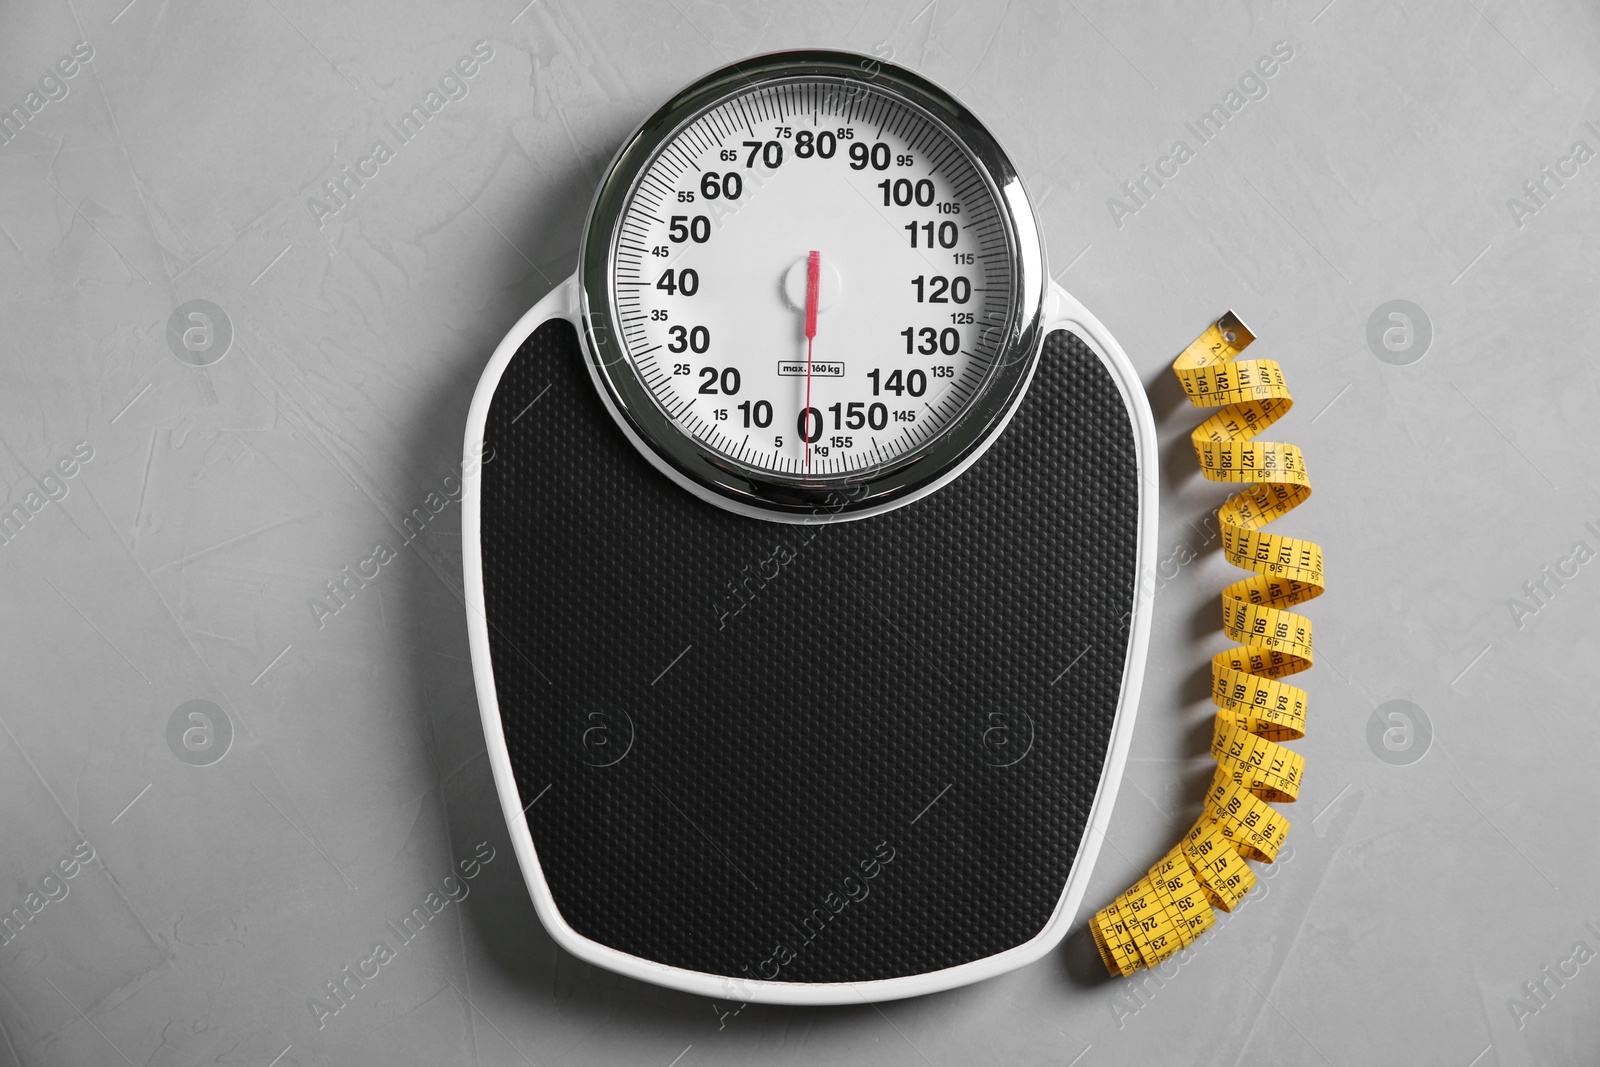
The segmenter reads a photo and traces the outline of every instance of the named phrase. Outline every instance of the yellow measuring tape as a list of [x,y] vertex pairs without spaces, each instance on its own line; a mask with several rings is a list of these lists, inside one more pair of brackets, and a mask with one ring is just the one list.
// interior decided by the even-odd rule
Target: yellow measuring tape
[[1089,927],[1103,961],[1113,975],[1127,976],[1142,967],[1152,967],[1200,936],[1215,920],[1215,907],[1230,912],[1257,881],[1246,860],[1273,863],[1290,825],[1267,801],[1295,801],[1301,784],[1304,757],[1279,743],[1304,736],[1306,693],[1280,680],[1312,666],[1311,620],[1286,609],[1322,594],[1324,587],[1320,545],[1263,531],[1262,527],[1301,504],[1311,492],[1301,453],[1293,444],[1255,441],[1255,437],[1289,411],[1293,403],[1278,363],[1264,359],[1235,359],[1256,338],[1230,310],[1193,341],[1172,364],[1186,394],[1196,407],[1222,407],[1190,435],[1202,473],[1209,480],[1249,484],[1218,509],[1224,556],[1252,574],[1222,591],[1223,629],[1238,645],[1212,658],[1212,696],[1217,708],[1211,753],[1219,763],[1198,822],[1144,877],[1094,916]]

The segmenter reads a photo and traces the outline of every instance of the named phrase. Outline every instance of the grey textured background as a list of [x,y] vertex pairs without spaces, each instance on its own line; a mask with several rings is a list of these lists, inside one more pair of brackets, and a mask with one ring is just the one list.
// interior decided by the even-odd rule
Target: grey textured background
[[[0,547],[0,912],[59,893],[0,948],[0,1065],[927,1063],[1593,1063],[1600,1054],[1600,866],[1595,709],[1600,536],[1594,336],[1600,327],[1600,159],[1533,202],[1521,190],[1600,128],[1600,12],[1583,0],[1117,4],[592,2],[424,4],[67,0],[4,6],[0,19],[0,108],[19,103],[79,40],[94,54],[0,151],[0,490],[31,516]],[[1216,594],[1233,577],[1202,525],[1224,491],[1197,478],[1185,436],[1197,420],[1166,371],[1170,358],[1218,312],[1235,307],[1284,367],[1300,406],[1271,433],[1305,448],[1317,495],[1283,527],[1327,546],[1331,589],[1307,609],[1317,628],[1306,785],[1286,855],[1248,905],[1155,980],[1104,982],[1081,931],[1043,962],[974,987],[880,1007],[806,1010],[716,1003],[623,980],[564,956],[539,927],[510,853],[484,755],[464,635],[458,505],[448,498],[470,392],[495,342],[573,264],[582,210],[619,138],[681,84],[738,56],[810,44],[873,51],[929,74],[965,98],[1009,146],[1037,201],[1055,272],[1120,338],[1149,386],[1163,444],[1162,556],[1200,554],[1159,592],[1139,728],[1089,908],[1117,893],[1192,822],[1207,771],[1206,659],[1221,647]],[[468,86],[319,228],[306,202],[371,144],[481,39],[494,49]],[[308,1004],[485,840],[495,856],[434,923],[320,1029]],[[235,330],[230,351],[205,369],[174,357],[167,319],[194,298],[220,305]],[[1434,330],[1424,358],[1396,367],[1368,349],[1368,317],[1392,298],[1419,304]],[[1423,759],[1397,767],[1368,745],[1372,710],[1399,698],[1423,708],[1435,735]],[[234,734],[222,761],[190,766],[168,745],[168,718],[187,700],[214,702]],[[1209,144],[1185,130],[1281,39],[1295,54]],[[1115,221],[1107,200],[1182,139],[1195,156],[1133,213]],[[383,543],[397,556],[321,626],[307,602]],[[1517,618],[1508,601],[1565,559],[1570,577]],[[402,517],[437,503],[439,513],[406,545]]]

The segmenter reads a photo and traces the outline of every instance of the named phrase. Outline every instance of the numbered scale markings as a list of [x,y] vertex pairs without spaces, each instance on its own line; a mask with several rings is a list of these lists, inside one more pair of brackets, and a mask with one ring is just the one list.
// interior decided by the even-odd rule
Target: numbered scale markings
[[916,451],[960,417],[995,365],[1011,313],[1015,284],[1010,241],[993,188],[966,149],[932,116],[866,84],[810,80],[764,85],[728,98],[678,130],[640,174],[622,213],[613,244],[613,296],[627,355],[659,408],[681,432],[733,463],[764,471],[825,477],[864,471]]

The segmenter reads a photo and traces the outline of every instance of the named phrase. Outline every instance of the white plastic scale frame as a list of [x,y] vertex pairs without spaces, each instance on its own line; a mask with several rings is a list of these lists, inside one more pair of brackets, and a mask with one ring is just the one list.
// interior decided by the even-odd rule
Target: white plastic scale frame
[[[630,977],[685,992],[742,1002],[805,1005],[857,1004],[929,994],[979,981],[1033,962],[1057,946],[1074,923],[1111,816],[1132,735],[1144,669],[1150,624],[1148,599],[1135,590],[1126,662],[1110,745],[1084,835],[1065,886],[1049,921],[1031,941],[994,955],[938,971],[856,983],[809,983],[755,980],[678,968],[628,954],[582,936],[565,921],[556,905],[539,860],[508,753],[494,679],[484,601],[480,531],[481,453],[488,414],[504,371],[529,336],[550,319],[565,319],[587,343],[580,278],[575,274],[558,285],[521,318],[498,345],[479,382],[469,410],[466,430],[462,522],[463,558],[470,651],[489,761],[513,846],[539,918],[556,942],[579,959]],[[1135,575],[1150,574],[1155,563],[1157,526],[1158,456],[1153,421],[1143,386],[1126,355],[1107,329],[1066,291],[1052,282],[1045,293],[1035,345],[1056,329],[1070,331],[1089,344],[1113,378],[1134,425],[1139,501]],[[665,474],[699,497],[704,495],[656,458],[629,432],[631,442]],[[982,453],[971,454],[950,476],[957,476]],[[610,404],[606,391],[595,381],[598,394]],[[945,477],[918,496],[949,482]],[[761,518],[792,521],[766,512]],[[915,496],[897,500],[895,507],[911,502]]]

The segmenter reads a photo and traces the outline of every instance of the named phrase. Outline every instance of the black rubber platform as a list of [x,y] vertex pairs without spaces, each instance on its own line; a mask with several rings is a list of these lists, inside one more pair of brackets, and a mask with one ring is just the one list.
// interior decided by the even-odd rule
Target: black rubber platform
[[637,956],[696,971],[792,982],[865,981],[937,971],[1029,942],[1045,926],[1063,890],[1101,773],[1121,685],[1134,589],[1138,498],[1133,426],[1108,371],[1074,335],[1051,334],[1029,393],[1003,437],[963,476],[929,497],[879,517],[817,527],[746,520],[696,499],[653,469],[622,436],[594,393],[575,330],[559,319],[539,327],[506,368],[487,419],[481,512],[484,593],[500,712],[520,794],[545,876],[565,921],[586,938]]

